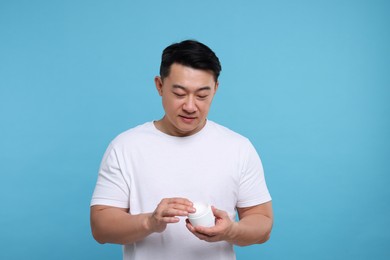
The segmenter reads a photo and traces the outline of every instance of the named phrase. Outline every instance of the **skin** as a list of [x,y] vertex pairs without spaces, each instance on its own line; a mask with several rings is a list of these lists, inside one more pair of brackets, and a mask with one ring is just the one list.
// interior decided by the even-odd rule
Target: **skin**
[[237,208],[239,217],[239,221],[237,222],[231,220],[226,212],[212,207],[214,215],[216,219],[214,227],[200,227],[202,226],[193,227],[187,218],[186,223],[187,229],[200,239],[209,242],[227,241],[228,242],[240,246],[245,246],[253,244],[260,244],[266,242],[270,237],[273,221],[272,202],[267,202],[267,203],[245,208]]
[[[183,137],[192,135],[200,131],[206,123],[208,113],[214,96],[218,88],[218,82],[215,81],[214,76],[211,71],[198,70],[178,64],[172,64],[169,75],[163,79],[159,77],[155,77],[156,88],[162,99],[165,114],[162,119],[154,122],[157,129],[169,135]],[[130,244],[140,240],[155,232],[160,233],[164,231],[169,224],[179,223],[179,216],[187,216],[195,211],[192,202],[186,198],[163,198],[153,212],[135,215],[129,214],[129,209],[100,205],[91,206],[91,227],[94,238],[100,243]],[[225,241],[241,246],[264,242],[268,240],[271,232],[273,219],[271,201],[266,203],[246,208],[238,208],[239,221],[237,222],[231,220],[226,212],[213,207],[213,212],[216,218],[216,225],[210,228],[202,227],[193,227],[186,219],[186,227],[192,234],[202,240],[209,242]]]
[[170,135],[182,137],[193,135],[202,129],[206,123],[206,118],[208,113],[214,96],[218,87],[218,82],[215,82],[212,72],[195,69],[178,64],[172,64],[169,75],[165,78],[155,77],[155,83],[158,93],[162,98],[162,102],[165,112],[165,116],[160,120],[155,122],[156,127],[161,131]]
[[195,212],[195,210],[192,206],[192,202],[185,198],[167,198],[160,201],[153,213],[149,213],[133,215],[128,213],[130,209],[126,208],[121,208],[99,205],[92,206],[90,217],[92,233],[95,239],[100,243],[130,244],[143,239],[147,236],[155,232],[159,233],[163,232],[168,224],[178,223],[180,219],[177,216],[188,216],[189,213]]

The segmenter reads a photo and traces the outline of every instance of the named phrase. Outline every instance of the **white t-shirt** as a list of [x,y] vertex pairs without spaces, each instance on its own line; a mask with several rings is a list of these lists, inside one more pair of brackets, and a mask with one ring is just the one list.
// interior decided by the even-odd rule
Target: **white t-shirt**
[[[233,221],[236,215],[236,207],[246,207],[253,206],[267,202],[271,200],[266,184],[260,159],[254,148],[248,139],[220,125],[208,120],[204,128],[196,134],[186,137],[177,137],[168,135],[160,131],[155,127],[153,122],[148,122],[131,129],[121,134],[113,140],[107,149],[102,161],[91,205],[106,205],[130,209],[130,214],[135,214],[153,212],[162,198],[183,197],[193,201],[205,202],[227,212]],[[141,241],[124,246],[124,259],[183,259],[187,260],[210,259],[220,260],[235,259],[233,246],[226,242],[209,243],[200,240],[187,230],[184,217],[179,223],[169,224],[164,232],[151,234]]]

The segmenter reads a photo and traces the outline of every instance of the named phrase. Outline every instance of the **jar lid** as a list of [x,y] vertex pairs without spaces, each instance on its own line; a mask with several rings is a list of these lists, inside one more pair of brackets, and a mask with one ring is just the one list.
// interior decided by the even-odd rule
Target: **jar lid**
[[195,213],[191,213],[190,212],[189,217],[196,218],[201,216],[207,213],[209,206],[208,204],[200,202],[195,202],[194,201],[193,206],[196,210],[196,212]]

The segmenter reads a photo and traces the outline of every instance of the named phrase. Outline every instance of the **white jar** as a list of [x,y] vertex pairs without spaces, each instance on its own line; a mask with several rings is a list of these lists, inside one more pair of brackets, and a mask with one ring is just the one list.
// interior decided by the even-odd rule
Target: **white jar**
[[215,225],[215,218],[213,214],[211,206],[207,204],[199,202],[194,202],[193,206],[196,210],[196,212],[194,213],[190,213],[188,217],[190,222],[194,227],[199,226],[207,227],[211,227]]

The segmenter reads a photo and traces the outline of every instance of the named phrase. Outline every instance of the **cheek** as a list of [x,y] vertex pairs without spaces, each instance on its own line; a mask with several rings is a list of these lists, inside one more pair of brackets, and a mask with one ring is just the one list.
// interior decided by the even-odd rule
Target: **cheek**
[[207,112],[209,110],[211,103],[212,102],[202,102],[202,103],[198,105],[200,106],[198,106],[201,111],[203,112]]
[[176,100],[171,98],[163,97],[162,101],[164,109],[167,111],[173,111],[179,108],[180,108],[180,101]]

